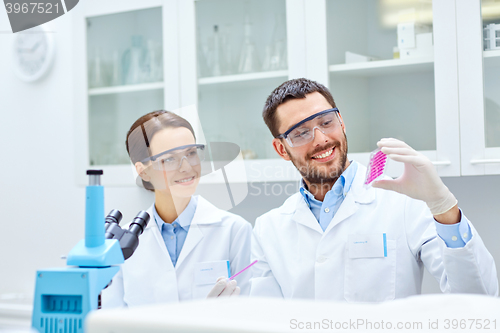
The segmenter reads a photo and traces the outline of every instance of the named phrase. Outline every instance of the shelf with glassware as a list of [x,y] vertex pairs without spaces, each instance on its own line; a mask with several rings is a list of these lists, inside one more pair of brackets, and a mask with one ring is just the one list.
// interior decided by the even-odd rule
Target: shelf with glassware
[[[338,76],[342,75],[370,77],[368,76],[390,75],[394,75],[425,72],[434,70],[434,56],[433,29],[431,23],[424,24],[412,21],[397,23],[394,35],[395,39],[384,37],[385,31],[376,29],[376,33],[385,43],[377,43],[376,47],[372,47],[368,53],[381,54],[387,55],[392,45],[397,42],[397,46],[392,46],[392,55],[393,59],[387,59],[368,56],[348,51],[345,52],[345,64],[336,64],[329,66],[329,71],[334,73]],[[340,56],[337,50],[336,60]]]
[[434,67],[434,60],[432,55],[427,57],[420,57],[404,59],[398,59],[380,60],[355,63],[331,65],[329,67],[330,73],[333,73],[338,76],[360,76],[364,77],[384,75],[419,73],[427,71],[432,71]]
[[[97,94],[101,93],[107,89],[115,90],[119,92],[134,91],[153,89],[163,82],[162,47],[160,43],[151,40],[147,40],[147,47],[142,46],[143,35],[132,36],[132,42],[130,46],[124,50],[105,50],[101,51],[98,47],[93,54],[89,54],[88,61],[88,79],[89,93],[93,92]],[[107,55],[111,58],[105,62],[101,59]],[[122,56],[117,56],[120,52]]]
[[88,95],[97,95],[143,91],[148,90],[160,89],[164,88],[163,77],[162,48],[161,43],[152,39],[148,39],[141,35],[132,35],[130,44],[125,43],[114,48],[103,49],[98,47],[94,47],[94,51],[88,55]]
[[263,80],[267,79],[278,78],[282,77],[286,79],[288,76],[288,70],[280,70],[276,71],[258,72],[240,74],[228,75],[213,77],[206,77],[198,79],[198,85],[205,85],[223,83],[227,83],[247,81]]
[[[286,16],[287,12],[287,1],[268,1],[263,0],[240,1],[207,0],[194,2],[195,14],[193,22],[198,30],[191,35],[196,38],[195,49],[191,51],[197,55],[194,64],[198,70],[194,82],[197,86],[196,99],[200,118],[207,141],[227,141],[235,143],[240,147],[247,178],[242,177],[231,180],[235,182],[274,181],[293,181],[301,178],[291,163],[279,159],[272,149],[271,142],[272,138],[260,115],[262,106],[270,92],[289,77]],[[209,174],[202,182],[220,182],[225,180]]]
[[498,92],[500,85],[500,3],[492,1],[470,0],[468,1],[457,1],[456,11],[457,15],[457,31],[459,59],[458,63],[459,77],[459,88],[463,93],[460,97],[460,127],[461,161],[462,175],[472,176],[477,175],[491,175],[500,174],[500,101]]
[[[107,89],[112,88],[120,92],[125,91],[118,87],[129,85],[133,86],[148,83],[158,83],[163,81],[163,61],[162,12],[161,7],[150,8],[107,15],[95,16],[86,18],[87,32],[87,55],[88,87],[92,92],[101,93],[98,89]],[[145,91],[147,86],[137,89]],[[130,91],[135,91],[132,87]]]
[[[489,3],[482,7],[483,21],[483,46],[485,50],[483,53],[484,71],[484,81],[485,119],[485,133],[486,147],[483,159],[473,159],[469,162],[473,165],[484,165],[486,174],[500,174],[500,120],[498,92],[499,80],[498,76],[500,69],[500,23],[499,16],[500,4]],[[488,19],[485,12],[488,6],[496,6],[494,12],[496,12],[492,22],[488,20],[489,23],[484,22]]]
[[128,162],[128,157],[123,148],[123,137],[131,123],[147,110],[162,109],[164,104],[163,60],[162,7],[154,7],[105,15],[94,16],[85,18],[87,29],[87,40],[88,126],[88,162],[90,166],[99,165],[120,165]]
[[90,168],[102,168],[107,175],[104,179],[104,184],[115,186],[132,185],[134,181],[132,169],[123,141],[130,126],[138,117],[153,110],[163,109],[173,98],[166,99],[166,90],[177,82],[175,75],[169,75],[177,70],[166,53],[165,42],[176,38],[175,32],[167,28],[168,24],[175,24],[175,18],[165,16],[168,12],[161,1],[147,0],[139,4],[133,0],[111,1],[114,6],[105,6],[85,5],[75,16],[74,32],[75,36],[74,49],[76,67],[75,98],[75,118],[77,123],[81,124],[76,131],[78,156],[76,163],[76,178],[79,185],[86,183],[84,170]]
[[89,89],[88,92],[89,96],[103,95],[124,93],[144,91],[162,89],[164,88],[164,82],[154,82],[152,83],[143,83],[130,85],[108,86],[110,87],[93,88]]
[[[285,15],[285,1],[276,1],[271,4],[261,0],[252,2],[244,1],[222,2],[217,0],[196,3],[197,51],[198,85],[249,81],[281,77],[288,78],[287,49]],[[264,13],[261,9],[262,5],[267,9]],[[213,11],[214,6],[219,10]]]
[[[456,176],[460,174],[458,127],[442,126],[442,122],[451,125],[458,116],[458,110],[449,99],[457,98],[452,85],[446,86],[436,82],[446,77],[446,82],[452,83],[456,65],[453,69],[453,45],[453,25],[443,23],[446,4],[433,5],[427,2],[423,7],[403,9],[405,5],[395,6],[386,2],[371,2],[360,11],[359,6],[363,1],[344,2],[331,0],[327,2],[327,33],[330,88],[344,113],[351,158],[363,163],[368,163],[369,154],[378,138],[390,136],[402,140],[429,158],[443,176]],[[401,174],[401,165],[388,166],[387,175],[394,176]],[[414,129],[418,127],[425,128],[425,136]],[[351,20],[354,14],[364,20]],[[446,108],[442,107],[442,101],[448,101]],[[433,18],[440,22],[434,25]],[[344,28],[339,32],[339,25]]]
[[485,140],[486,148],[484,152],[484,158],[478,159],[471,159],[471,165],[485,165],[485,174],[498,174],[500,170],[500,119],[497,94],[499,81],[498,76],[500,68],[500,24],[493,23],[486,25],[483,29],[483,45],[485,49],[483,53],[484,71],[485,69],[484,78],[485,116]]

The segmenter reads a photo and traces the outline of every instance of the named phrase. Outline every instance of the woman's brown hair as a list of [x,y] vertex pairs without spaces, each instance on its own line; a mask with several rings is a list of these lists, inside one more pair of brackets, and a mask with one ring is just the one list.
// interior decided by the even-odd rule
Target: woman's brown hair
[[[150,143],[154,135],[161,130],[168,128],[173,128],[184,127],[190,130],[196,141],[196,137],[193,129],[191,125],[188,121],[172,112],[164,110],[157,110],[142,116],[134,122],[127,134],[126,139],[126,149],[133,164],[144,160],[152,156],[150,149]],[[149,182],[142,180],[144,187],[149,190],[154,191],[153,185]]]

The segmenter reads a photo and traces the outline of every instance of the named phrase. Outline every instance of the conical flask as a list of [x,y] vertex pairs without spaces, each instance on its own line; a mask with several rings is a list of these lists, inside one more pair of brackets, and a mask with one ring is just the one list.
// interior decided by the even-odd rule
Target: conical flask
[[253,41],[252,34],[252,24],[247,16],[245,26],[245,36],[242,48],[239,65],[239,73],[247,73],[256,72],[260,70],[260,64],[257,53],[256,47]]
[[221,71],[220,60],[221,62],[220,55],[220,43],[219,30],[217,25],[214,25],[214,29],[213,48],[213,60],[212,75],[215,76],[219,76],[222,74]]

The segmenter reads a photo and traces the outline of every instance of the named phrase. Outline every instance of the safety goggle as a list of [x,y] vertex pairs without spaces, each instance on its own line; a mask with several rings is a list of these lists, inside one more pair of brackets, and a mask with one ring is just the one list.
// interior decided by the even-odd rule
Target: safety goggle
[[304,145],[314,140],[315,132],[316,129],[320,130],[324,135],[330,133],[336,130],[342,123],[340,118],[338,115],[339,111],[337,107],[331,109],[325,110],[312,115],[306,118],[294,125],[283,134],[276,136],[276,138],[284,138],[292,148]]
[[146,163],[151,160],[153,169],[163,171],[172,171],[176,170],[180,168],[182,164],[184,159],[192,166],[200,165],[205,158],[205,145],[201,144],[192,144],[178,147],[168,150],[141,161],[142,163]]

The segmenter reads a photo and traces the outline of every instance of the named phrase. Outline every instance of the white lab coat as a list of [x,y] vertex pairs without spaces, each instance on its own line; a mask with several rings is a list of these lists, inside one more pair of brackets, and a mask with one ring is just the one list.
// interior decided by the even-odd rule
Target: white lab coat
[[[114,278],[111,285],[102,292],[102,308],[121,306],[135,306],[144,304],[174,302],[205,298],[215,283],[215,280],[207,283],[199,263],[219,262],[219,271],[210,273],[214,276],[228,276],[227,266],[220,265],[220,261],[230,260],[231,276],[250,264],[251,224],[239,216],[219,209],[198,195],[198,203],[185,241],[175,267],[173,266],[170,256],[158,227],[154,220],[153,205],[147,210],[151,218],[145,230],[139,238],[139,245],[133,255],[123,263],[120,270]],[[242,294],[248,294],[251,272],[247,271],[236,278]]]
[[[269,296],[355,302],[376,302],[400,298],[421,293],[421,286],[424,266],[439,281],[442,292],[465,293],[476,293],[498,295],[498,282],[494,260],[471,224],[472,239],[462,248],[449,248],[437,234],[433,218],[425,203],[391,191],[363,187],[366,168],[360,164],[349,192],[327,228],[324,232],[300,193],[293,194],[282,206],[263,215],[256,220],[252,241],[252,260],[260,260],[253,268],[253,277],[251,281],[251,296]],[[352,239],[364,240],[374,235],[382,236],[386,232],[387,257],[381,256],[371,258],[354,254]]]

